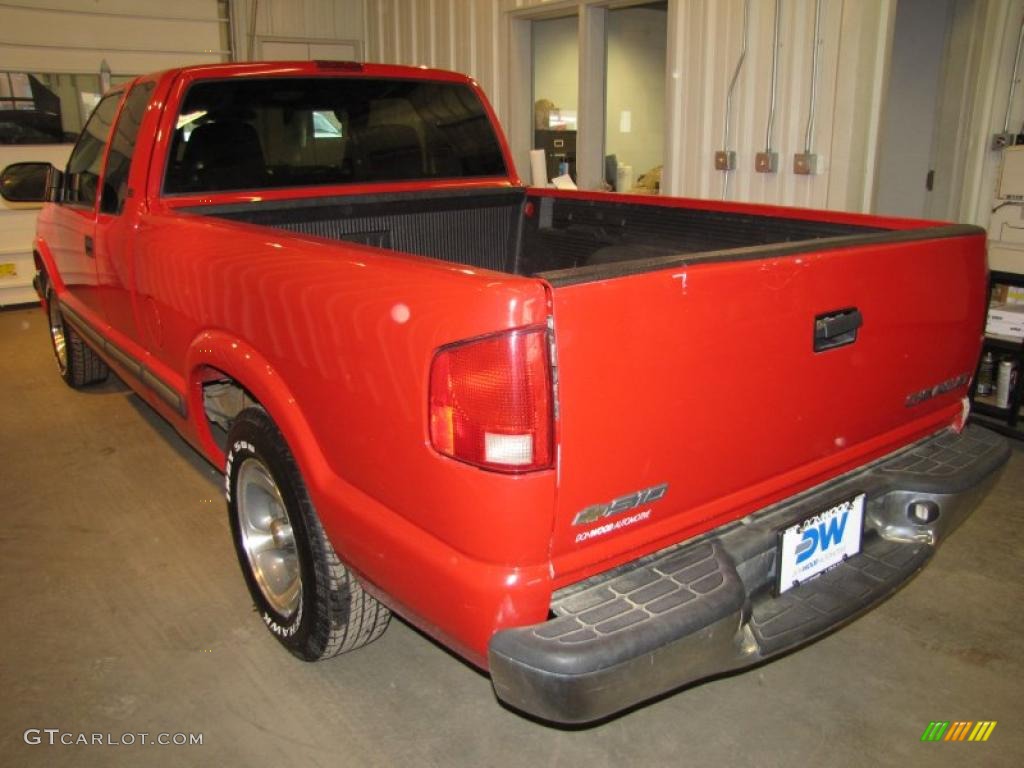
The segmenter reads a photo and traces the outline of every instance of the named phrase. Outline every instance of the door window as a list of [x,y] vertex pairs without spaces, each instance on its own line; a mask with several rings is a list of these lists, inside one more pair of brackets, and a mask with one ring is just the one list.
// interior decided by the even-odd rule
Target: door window
[[120,98],[122,94],[119,92],[103,97],[89,119],[70,157],[65,175],[64,201],[73,205],[91,207],[95,204],[104,151]]
[[118,120],[111,142],[103,184],[103,191],[101,199],[101,212],[115,214],[120,214],[123,210],[128,190],[128,173],[140,125],[155,84],[150,81],[135,86],[128,95]]

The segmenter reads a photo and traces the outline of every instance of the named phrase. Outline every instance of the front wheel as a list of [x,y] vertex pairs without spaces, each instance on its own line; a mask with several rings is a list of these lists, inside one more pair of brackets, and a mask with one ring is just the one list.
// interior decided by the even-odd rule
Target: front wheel
[[47,291],[47,311],[51,341],[59,372],[63,380],[75,390],[90,384],[104,381],[108,378],[109,369],[105,362],[84,342],[79,334],[73,327],[66,323],[52,288]]
[[389,623],[390,611],[363,590],[358,581],[340,561],[324,533],[294,459],[278,429],[261,407],[243,409],[229,431],[226,470],[229,518],[238,559],[254,603],[268,629],[294,655],[309,662],[324,659],[364,646],[381,635]]

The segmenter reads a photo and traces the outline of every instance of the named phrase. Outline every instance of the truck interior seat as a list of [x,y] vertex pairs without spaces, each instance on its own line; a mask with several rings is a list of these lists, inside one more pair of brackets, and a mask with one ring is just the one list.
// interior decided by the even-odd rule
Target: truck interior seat
[[358,134],[358,152],[364,167],[363,176],[377,180],[404,179],[412,179],[421,178],[424,174],[424,164],[423,147],[418,133],[412,126],[394,123],[366,126]]
[[239,120],[216,120],[199,126],[193,131],[185,147],[183,159],[184,174],[188,185],[211,190],[259,187],[266,184],[266,167],[260,139],[255,129],[247,123]]

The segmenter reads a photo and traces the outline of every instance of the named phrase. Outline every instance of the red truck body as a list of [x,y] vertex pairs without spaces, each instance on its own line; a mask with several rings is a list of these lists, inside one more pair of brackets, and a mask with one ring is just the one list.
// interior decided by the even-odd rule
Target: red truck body
[[[180,107],[193,83],[241,78],[386,78],[461,83],[475,91],[495,127],[498,123],[476,85],[460,75],[423,69],[301,63],[208,66],[165,72],[122,87],[152,82],[152,94],[139,125],[122,212],[48,203],[39,217],[37,264],[67,318],[125,381],[214,465],[223,469],[226,454],[206,414],[204,386],[228,377],[268,412],[291,449],[330,543],[371,594],[483,669],[496,632],[548,623],[556,594],[669,548],[702,538],[937,435],[961,433],[966,419],[965,399],[979,354],[987,279],[983,232],[925,222],[744,204],[533,189],[523,191],[503,136],[495,128],[508,171],[499,177],[416,180],[167,194],[164,182]],[[773,218],[808,226],[855,227],[865,234],[734,249],[697,257],[511,273],[227,218],[218,214],[314,202],[423,195],[522,193],[522,238],[542,237],[543,216],[607,205],[619,210]],[[445,346],[524,328],[552,337],[552,460],[538,471],[493,471],[441,454],[433,443],[428,409],[434,360]],[[853,306],[864,317],[857,344],[836,352],[813,353],[815,316]],[[580,511],[663,485],[620,517],[603,512],[593,525],[579,525]],[[536,706],[499,690],[502,699],[551,719],[591,719],[629,703],[579,712]],[[998,456],[978,476],[990,477]]]

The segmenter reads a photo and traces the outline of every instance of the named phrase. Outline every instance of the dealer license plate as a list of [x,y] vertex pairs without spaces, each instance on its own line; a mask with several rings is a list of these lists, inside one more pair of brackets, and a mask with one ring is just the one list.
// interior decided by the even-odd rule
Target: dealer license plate
[[778,590],[780,594],[810,579],[859,552],[861,548],[865,495],[861,494],[852,499],[845,501],[784,530],[780,538],[779,551],[779,573]]

